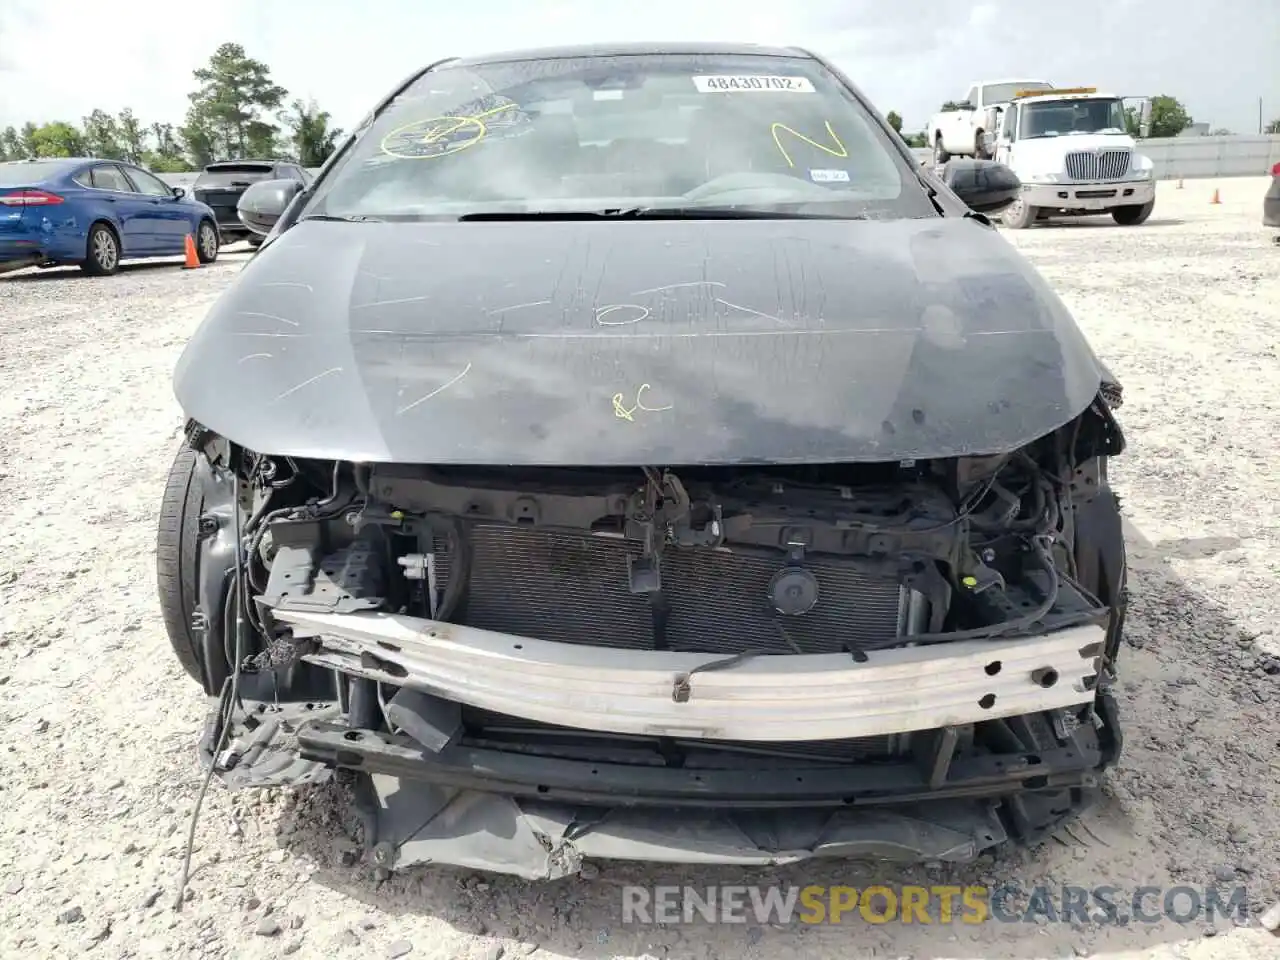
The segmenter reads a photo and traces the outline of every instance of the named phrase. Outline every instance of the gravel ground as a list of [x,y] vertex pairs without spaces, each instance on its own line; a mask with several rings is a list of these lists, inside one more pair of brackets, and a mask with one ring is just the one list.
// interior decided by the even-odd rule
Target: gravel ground
[[1265,452],[1280,431],[1280,252],[1260,226],[1263,178],[1161,184],[1155,216],[1143,228],[1117,228],[1109,220],[1007,233],[1056,285],[1127,389],[1122,419],[1132,445],[1115,469],[1132,533],[1132,610],[1122,692],[1128,739],[1121,766],[1108,780],[1109,802],[1069,836],[1008,862],[941,871],[889,871],[847,864],[754,871],[604,865],[594,877],[537,885],[446,870],[413,871],[379,884],[344,844],[333,798],[327,791],[242,795],[211,789],[199,826],[191,896],[180,913],[171,909],[187,822],[200,782],[193,748],[206,704],[170,654],[156,606],[153,555],[157,505],[181,426],[168,377],[185,338],[246,257],[233,252],[203,271],[141,264],[107,280],[86,280],[73,271],[27,272],[0,279],[0,715],[6,735],[0,764],[0,953],[6,956],[203,956],[620,957],[1042,957],[1245,958],[1277,955],[1277,940],[1229,921],[1110,926],[1059,923],[826,927],[623,925],[620,883],[810,883],[925,882],[1114,885],[1127,895],[1140,885],[1246,885],[1256,910],[1280,895],[1280,661],[1275,584],[1280,543],[1280,447]]

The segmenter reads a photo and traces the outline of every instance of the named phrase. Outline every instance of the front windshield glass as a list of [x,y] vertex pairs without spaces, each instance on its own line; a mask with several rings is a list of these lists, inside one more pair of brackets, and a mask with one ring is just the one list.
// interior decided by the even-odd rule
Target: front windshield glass
[[777,216],[916,217],[937,216],[910,164],[840,81],[812,59],[721,55],[630,55],[447,65],[422,75],[372,121],[326,176],[301,217],[408,219],[508,213],[586,213],[725,208]]
[[1019,139],[1062,136],[1074,134],[1122,134],[1126,132],[1126,118],[1121,99],[1079,99],[1028,103],[1023,106]]

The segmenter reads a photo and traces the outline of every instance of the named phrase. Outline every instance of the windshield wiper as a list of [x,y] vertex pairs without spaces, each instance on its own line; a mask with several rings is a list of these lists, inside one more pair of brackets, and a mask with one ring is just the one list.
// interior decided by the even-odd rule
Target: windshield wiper
[[616,219],[765,219],[865,219],[864,215],[843,215],[725,206],[646,207],[614,208],[589,211],[523,211],[487,212],[461,215],[456,219],[460,222],[542,221],[562,221]]

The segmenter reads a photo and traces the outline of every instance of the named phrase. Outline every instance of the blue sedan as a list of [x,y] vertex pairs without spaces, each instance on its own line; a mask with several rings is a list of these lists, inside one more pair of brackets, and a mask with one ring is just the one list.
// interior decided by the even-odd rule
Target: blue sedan
[[220,241],[213,210],[188,196],[183,188],[169,186],[149,172],[126,162],[89,159],[39,159],[0,163],[0,272],[28,265],[52,266],[74,264],[90,275],[103,276],[115,273],[123,259],[183,255],[187,236],[193,237],[198,258],[204,264],[216,260]]

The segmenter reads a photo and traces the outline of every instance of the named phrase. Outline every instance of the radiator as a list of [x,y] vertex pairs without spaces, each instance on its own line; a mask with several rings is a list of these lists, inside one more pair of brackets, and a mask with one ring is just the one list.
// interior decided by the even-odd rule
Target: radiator
[[[477,524],[467,529],[472,555],[467,588],[452,619],[474,627],[568,643],[625,648],[732,654],[748,651],[778,654],[839,652],[906,633],[912,595],[896,581],[877,576],[849,559],[815,558],[803,564],[819,582],[818,604],[802,616],[782,617],[772,610],[768,600],[768,582],[783,565],[782,558],[709,549],[665,547],[662,555],[664,617],[656,617],[651,595],[630,593],[627,557],[640,555],[639,544],[619,538],[557,533],[517,527]],[[443,589],[456,562],[442,542],[437,542],[436,575]],[[655,620],[665,620],[662,643],[656,641]]]

